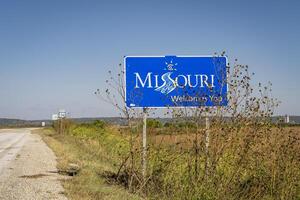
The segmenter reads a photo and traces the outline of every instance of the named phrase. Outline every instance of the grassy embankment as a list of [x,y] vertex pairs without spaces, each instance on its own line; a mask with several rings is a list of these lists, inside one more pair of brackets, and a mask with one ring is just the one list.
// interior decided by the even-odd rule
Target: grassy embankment
[[[203,148],[205,139],[203,132],[192,127],[188,128],[182,127],[149,127],[148,178],[146,187],[139,187],[140,170],[139,131],[135,129],[133,147],[133,165],[125,166],[118,175],[126,175],[125,178],[136,177],[130,191],[152,199],[264,199],[268,200],[277,199],[300,199],[300,142],[299,128],[266,128],[260,129],[256,126],[252,127],[245,126],[241,128],[233,127],[212,127],[209,161],[209,166],[205,165],[207,157]],[[63,170],[71,163],[80,164],[82,171],[72,179],[62,181],[67,195],[72,199],[136,199],[140,197],[128,193],[128,180],[119,180],[108,184],[107,174],[117,174],[121,165],[130,152],[129,139],[129,132],[119,130],[113,126],[102,127],[97,125],[72,125],[70,129],[63,134],[57,134],[53,130],[45,129],[41,135],[58,157],[58,168]],[[116,184],[125,185],[125,188]]]
[[101,129],[94,126],[82,125],[80,126],[76,126],[70,129],[70,133],[66,134],[58,134],[52,129],[44,129],[38,131],[44,140],[55,153],[58,158],[58,169],[63,171],[67,169],[70,163],[74,163],[80,166],[81,169],[79,174],[70,179],[62,180],[62,184],[65,189],[66,196],[71,199],[76,199],[80,200],[85,199],[141,199],[133,194],[131,194],[122,187],[117,185],[107,184],[107,180],[104,176],[106,172],[117,172],[119,162],[122,157],[122,153],[126,152],[126,138],[123,138],[119,135],[115,135],[116,131],[112,128]]

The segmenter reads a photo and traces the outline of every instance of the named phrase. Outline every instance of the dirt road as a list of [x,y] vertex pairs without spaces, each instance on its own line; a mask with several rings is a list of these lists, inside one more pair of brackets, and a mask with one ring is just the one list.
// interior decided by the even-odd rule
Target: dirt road
[[31,129],[2,129],[0,132],[0,199],[10,200],[15,199],[25,200],[42,199],[67,199],[63,194],[63,188],[58,179],[61,177],[56,173],[56,158],[54,154],[42,140],[39,135],[31,134]]

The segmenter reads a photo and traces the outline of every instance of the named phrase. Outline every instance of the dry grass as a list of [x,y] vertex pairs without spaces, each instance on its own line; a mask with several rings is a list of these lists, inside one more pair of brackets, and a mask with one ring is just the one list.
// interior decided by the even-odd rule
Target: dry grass
[[[209,156],[205,152],[205,129],[199,129],[196,135],[196,129],[187,129],[188,134],[184,131],[183,133],[165,134],[157,134],[165,131],[149,129],[148,140],[149,145],[148,152],[148,181],[147,186],[143,188],[144,193],[150,198],[157,199],[267,199],[300,199],[300,127],[282,127],[251,125],[249,126],[222,128],[215,126],[210,129],[210,137]],[[139,171],[141,138],[139,134],[134,136],[134,156],[135,162],[133,165],[129,163],[129,171],[131,166],[136,167],[136,171]],[[206,166],[206,159],[209,159],[209,166]],[[138,185],[136,192],[142,191]]]
[[66,135],[58,135],[52,130],[47,129],[37,131],[43,138],[43,139],[55,153],[58,159],[58,170],[65,170],[71,162],[79,165],[81,169],[80,173],[72,178],[71,179],[61,180],[64,188],[66,196],[70,199],[78,200],[89,199],[106,199],[110,200],[117,199],[115,200],[124,199],[139,199],[139,197],[129,193],[122,187],[117,185],[111,185],[107,184],[105,179],[100,175],[107,171],[116,171],[115,161],[101,144],[95,140],[83,139],[78,140],[77,138]]
[[[187,133],[166,135],[156,133],[161,132],[154,129],[149,129],[148,173],[147,186],[142,188],[139,184],[141,159],[140,154],[140,129],[132,132],[123,130],[119,131],[117,127],[111,126],[99,130],[92,126],[78,125],[66,134],[56,134],[51,130],[45,129],[40,133],[49,146],[53,149],[58,158],[58,170],[65,170],[71,162],[77,164],[81,167],[80,174],[68,180],[62,180],[67,196],[71,199],[139,199],[140,197],[131,193],[135,193],[151,199],[268,199],[300,199],[300,172],[299,168],[300,162],[300,127],[292,127],[280,128],[272,127],[268,128],[247,127],[226,129],[215,127],[211,127],[211,134],[209,152],[210,166],[205,166],[207,157],[204,147],[204,129],[199,129],[196,135],[195,129],[186,129]],[[133,138],[133,148],[131,152],[128,147],[130,133]],[[137,179],[132,186],[128,186],[129,180],[134,175]],[[118,173],[120,166],[124,164],[124,160],[127,160],[120,173]],[[127,159],[130,152],[133,160]],[[206,175],[206,167],[208,167],[208,172]]]
[[[159,146],[178,146],[178,148],[188,148],[192,146],[194,141],[196,137],[195,130],[190,131],[189,129],[189,133],[175,134],[177,133],[171,134],[149,134],[148,137],[149,141],[152,145]],[[298,138],[300,141],[300,127],[294,126],[296,127],[286,127],[284,128],[282,133],[282,137],[286,137],[289,136],[289,133],[294,133],[294,136]],[[201,129],[198,136],[197,136],[199,141],[204,139],[205,129]],[[278,129],[273,127],[272,132],[274,133],[278,133]],[[211,130],[211,134],[213,137],[214,133],[214,130]],[[138,141],[142,141],[140,137],[138,137]]]

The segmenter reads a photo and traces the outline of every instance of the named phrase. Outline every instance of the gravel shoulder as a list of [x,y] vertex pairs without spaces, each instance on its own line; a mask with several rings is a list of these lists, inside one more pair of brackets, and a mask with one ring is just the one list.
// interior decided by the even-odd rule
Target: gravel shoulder
[[[0,130],[0,199],[10,200],[15,199],[29,200],[38,199],[55,199],[62,200],[67,199],[64,195],[64,190],[59,180],[62,176],[56,173],[57,172],[56,165],[56,157],[50,148],[44,143],[39,135],[31,134],[31,129],[11,129],[9,130]],[[13,139],[9,141],[9,135],[12,135]],[[3,139],[1,140],[1,134]]]

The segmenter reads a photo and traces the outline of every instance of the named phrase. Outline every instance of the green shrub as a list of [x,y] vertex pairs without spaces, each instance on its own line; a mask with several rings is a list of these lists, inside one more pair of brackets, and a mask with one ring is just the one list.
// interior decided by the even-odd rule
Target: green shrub
[[93,126],[97,127],[95,128],[100,128],[101,129],[105,128],[106,124],[107,126],[106,122],[105,122],[101,120],[95,120],[93,124]]
[[156,119],[148,119],[147,122],[147,127],[152,128],[159,128],[163,127],[162,123],[158,120]]

